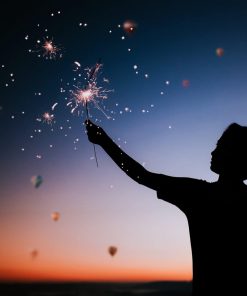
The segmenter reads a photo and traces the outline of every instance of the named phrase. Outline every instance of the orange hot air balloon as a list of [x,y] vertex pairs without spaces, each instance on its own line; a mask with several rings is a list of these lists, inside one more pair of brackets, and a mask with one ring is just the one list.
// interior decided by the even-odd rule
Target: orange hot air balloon
[[51,217],[54,221],[58,221],[60,218],[60,213],[55,211],[55,213],[54,211],[51,215]]
[[33,249],[30,253],[32,259],[35,259],[38,255],[38,250],[37,249]]
[[218,57],[222,57],[224,54],[224,49],[222,48],[217,48],[216,50],[216,54]]
[[112,256],[114,256],[117,252],[117,247],[113,246],[110,246],[108,249],[109,254]]

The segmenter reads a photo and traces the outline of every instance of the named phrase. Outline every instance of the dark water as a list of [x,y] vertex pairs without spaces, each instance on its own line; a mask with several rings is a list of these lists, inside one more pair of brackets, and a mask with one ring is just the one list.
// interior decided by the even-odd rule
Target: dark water
[[191,282],[152,282],[150,283],[29,283],[31,284],[3,283],[0,284],[0,296],[108,296],[129,296],[134,295],[161,296],[187,296],[191,295]]

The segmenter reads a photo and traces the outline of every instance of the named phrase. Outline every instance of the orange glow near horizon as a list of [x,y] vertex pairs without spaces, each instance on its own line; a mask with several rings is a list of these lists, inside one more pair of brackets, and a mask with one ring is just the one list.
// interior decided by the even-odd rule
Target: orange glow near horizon
[[[175,281],[190,281],[192,277],[191,257],[185,217],[174,208],[174,224],[177,228],[181,228],[181,235],[177,236],[171,226],[164,231],[167,219],[152,219],[149,212],[144,211],[141,218],[137,218],[135,204],[128,207],[128,220],[132,227],[125,227],[127,213],[120,210],[114,194],[111,200],[109,193],[100,199],[96,199],[93,192],[87,192],[87,203],[80,204],[81,195],[78,202],[74,196],[76,206],[64,197],[75,190],[75,182],[72,189],[68,184],[65,192],[61,192],[58,188],[52,188],[54,192],[49,188],[49,194],[44,185],[37,190],[31,187],[26,192],[18,191],[18,196],[15,200],[15,204],[9,204],[9,199],[4,203],[0,217],[0,237],[2,237],[0,248],[0,282],[34,282],[39,281],[56,282],[64,281],[117,282]],[[164,209],[154,200],[149,201],[154,213],[163,213]],[[110,245],[118,246],[118,252],[112,257],[108,251]],[[54,221],[50,216],[56,210],[62,215],[58,221]],[[118,195],[119,200],[129,195],[122,190]],[[54,199],[53,196],[59,196],[59,199]],[[144,194],[139,197],[143,198]]]
[[79,281],[90,282],[137,282],[160,281],[192,281],[191,273],[171,271],[170,273],[162,272],[162,270],[155,270],[147,271],[136,269],[127,269],[123,270],[119,269],[114,270],[110,269],[108,270],[103,268],[95,270],[82,270],[78,269],[72,270],[59,269],[55,268],[48,270],[35,270],[29,268],[17,269],[5,270],[0,270],[0,282],[75,282]]
[[[46,251],[38,250],[38,254],[34,257],[31,255],[33,250],[24,254],[17,250],[15,254],[9,255],[5,252],[4,256],[1,259],[0,278],[0,282],[75,282],[79,281],[94,282],[136,282],[159,281],[191,281],[192,278],[189,266],[176,266],[176,264],[169,263],[167,267],[155,262],[152,266],[149,261],[143,262],[126,257],[122,255],[112,257],[106,253],[96,258],[93,253],[89,254],[84,258],[80,258],[76,251],[72,254],[68,253],[63,259],[56,257],[54,253],[49,248],[50,254]],[[7,250],[13,252],[14,246]]]

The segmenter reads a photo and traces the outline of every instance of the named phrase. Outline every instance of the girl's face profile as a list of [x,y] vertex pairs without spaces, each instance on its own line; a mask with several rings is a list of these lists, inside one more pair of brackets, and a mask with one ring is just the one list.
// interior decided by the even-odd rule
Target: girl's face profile
[[245,158],[242,153],[242,150],[237,141],[233,138],[228,135],[224,134],[219,139],[215,148],[211,153],[211,160],[210,167],[211,171],[219,175],[224,175],[235,179],[239,179],[244,180],[247,178],[246,169],[244,163],[245,163],[243,158]]
[[232,148],[232,143],[228,141],[228,139],[223,136],[218,140],[216,147],[211,153],[211,164],[210,169],[214,172],[218,174],[225,173],[232,173],[233,166],[235,157],[235,155]]

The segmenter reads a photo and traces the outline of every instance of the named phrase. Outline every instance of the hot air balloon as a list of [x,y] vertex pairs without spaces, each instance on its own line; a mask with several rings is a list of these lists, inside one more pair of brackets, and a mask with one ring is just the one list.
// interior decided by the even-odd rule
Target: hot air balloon
[[114,256],[117,252],[117,247],[113,246],[109,246],[108,251],[111,256]]
[[218,57],[222,57],[224,54],[224,49],[222,48],[217,48],[216,50],[216,54]]
[[38,255],[38,250],[37,249],[33,249],[30,253],[32,259],[35,259]]
[[136,22],[135,22],[132,20],[126,20],[123,24],[123,28],[125,32],[129,34],[134,32],[136,30],[137,26]]
[[182,81],[182,85],[184,88],[188,88],[190,85],[190,81],[186,79]]
[[55,221],[58,221],[60,217],[60,213],[56,211],[51,214],[51,218]]
[[43,180],[42,176],[38,175],[39,176],[32,176],[31,178],[31,182],[35,188],[37,188],[42,184]]

